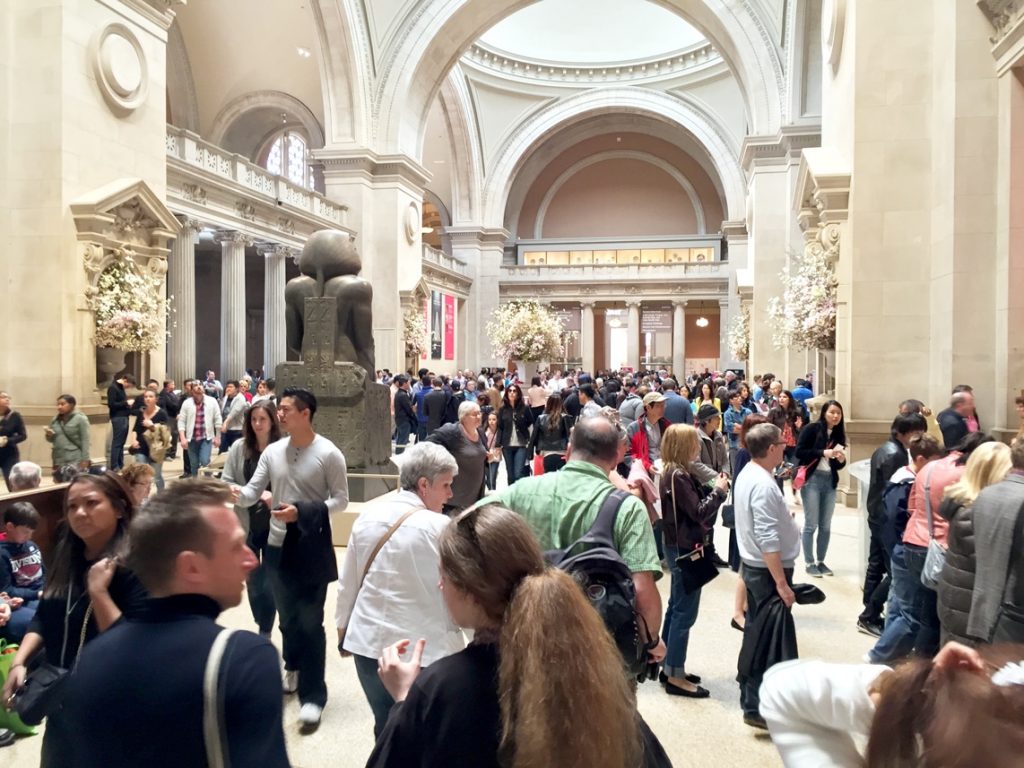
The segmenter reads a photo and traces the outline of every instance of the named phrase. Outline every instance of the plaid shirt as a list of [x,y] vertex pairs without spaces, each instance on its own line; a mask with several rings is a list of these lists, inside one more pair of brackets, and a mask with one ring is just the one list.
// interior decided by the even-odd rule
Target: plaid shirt
[[207,439],[205,425],[205,398],[196,404],[196,408],[195,423],[192,438],[193,441],[201,441]]

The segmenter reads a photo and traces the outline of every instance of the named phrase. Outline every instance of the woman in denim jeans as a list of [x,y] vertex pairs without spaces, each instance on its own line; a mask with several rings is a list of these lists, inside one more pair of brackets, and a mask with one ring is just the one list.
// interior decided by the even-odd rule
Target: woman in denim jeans
[[514,484],[518,479],[529,475],[527,463],[530,429],[533,424],[533,413],[524,401],[522,392],[518,384],[513,383],[506,388],[498,414],[499,418],[499,442],[503,453],[509,485]]
[[[802,539],[807,574],[814,577],[835,575],[824,562],[830,539],[830,529],[835,503],[838,472],[846,463],[846,443],[843,408],[836,400],[830,400],[823,407],[819,419],[801,430],[796,450],[796,457],[801,467],[805,467],[806,479],[804,486],[800,490],[805,518]],[[817,547],[813,546],[815,530],[818,534]]]

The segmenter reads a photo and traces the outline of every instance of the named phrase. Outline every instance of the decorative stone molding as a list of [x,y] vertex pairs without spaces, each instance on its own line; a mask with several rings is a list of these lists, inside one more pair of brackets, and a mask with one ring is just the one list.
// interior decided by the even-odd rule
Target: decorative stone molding
[[[250,111],[271,109],[278,113],[286,113],[294,118],[305,133],[311,149],[324,146],[325,140],[324,131],[314,113],[300,100],[289,94],[274,90],[263,90],[246,93],[233,99],[221,109],[215,118],[207,135],[212,143],[219,145],[233,125]],[[253,147],[252,151],[254,156],[259,147]]]
[[393,154],[381,155],[369,150],[343,150],[324,148],[310,152],[314,158],[323,164],[325,177],[333,175],[361,175],[368,179],[394,180],[404,182],[421,191],[430,181],[431,175],[424,167],[407,155],[401,154]]
[[1018,67],[1024,59],[1024,4],[1019,0],[978,0],[977,5],[989,20],[996,32],[989,38],[993,46],[992,52],[997,62],[997,71],[1001,76],[1014,67]]
[[205,189],[199,185],[186,183],[182,185],[182,189],[185,199],[205,206],[207,202],[207,193]]
[[168,30],[174,21],[176,7],[187,5],[187,0],[120,0],[124,5],[134,10],[164,30]]
[[246,247],[254,245],[255,241],[249,234],[240,231],[226,230],[222,230],[214,233],[214,240],[218,243],[231,243],[235,245],[239,245]]
[[831,68],[833,75],[837,72],[841,58],[846,22],[846,6],[847,0],[824,0],[821,19],[822,46],[825,58]]
[[87,246],[83,251],[87,266],[92,271],[101,271],[104,265],[102,256],[97,260],[95,248],[101,253],[116,250],[128,250],[137,256],[140,266],[147,266],[150,259],[165,259],[170,250],[169,241],[177,237],[182,226],[171,212],[145,182],[140,180],[118,180],[79,198],[69,206],[78,232],[78,240]]
[[833,262],[839,258],[841,235],[840,225],[848,219],[851,176],[839,154],[832,149],[808,149],[802,154],[798,177],[794,206],[798,213],[797,219],[805,239],[805,252],[811,254],[824,253]]
[[804,126],[784,126],[775,136],[747,136],[744,140],[740,156],[741,167],[749,174],[756,166],[785,164],[799,157],[804,149],[819,147],[821,142],[821,132],[820,125]]
[[143,104],[148,96],[149,86],[148,61],[140,42],[133,31],[123,23],[112,23],[103,28],[94,38],[91,45],[91,57],[94,77],[102,95],[113,113],[125,117]]
[[236,203],[235,208],[240,218],[247,221],[254,221],[256,217],[256,209],[254,205],[247,201],[241,200]]
[[477,41],[467,50],[460,61],[463,65],[490,73],[506,79],[538,81],[548,84],[573,86],[612,83],[628,83],[649,82],[691,74],[725,62],[709,41],[702,41],[688,47],[657,56],[629,61],[598,64],[577,64],[518,56]]
[[728,295],[730,270],[727,264],[694,264],[685,264],[685,270],[680,270],[678,265],[637,265],[603,266],[576,265],[564,266],[501,266],[499,272],[499,289],[502,299],[526,298],[544,295],[554,301],[622,302],[628,296],[632,301],[715,300]]
[[417,241],[420,230],[422,226],[422,218],[419,207],[415,202],[410,202],[406,210],[404,218],[404,231],[406,239],[409,245],[413,245]]

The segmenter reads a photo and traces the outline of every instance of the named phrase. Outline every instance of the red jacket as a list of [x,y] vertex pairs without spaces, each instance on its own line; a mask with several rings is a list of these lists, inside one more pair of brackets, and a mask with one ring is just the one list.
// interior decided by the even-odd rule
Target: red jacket
[[[629,443],[629,454],[634,460],[639,459],[645,468],[649,473],[652,464],[649,453],[649,443],[645,425],[646,417],[642,415],[636,421],[629,425],[627,432]],[[666,431],[671,424],[664,416],[658,422],[663,437]]]

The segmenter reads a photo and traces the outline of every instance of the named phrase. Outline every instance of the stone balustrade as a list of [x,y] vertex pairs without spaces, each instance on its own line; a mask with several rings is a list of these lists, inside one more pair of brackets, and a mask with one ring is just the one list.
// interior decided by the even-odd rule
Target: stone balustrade
[[424,263],[433,265],[452,272],[469,277],[469,271],[468,264],[460,259],[451,256],[436,248],[424,243],[422,246]]

